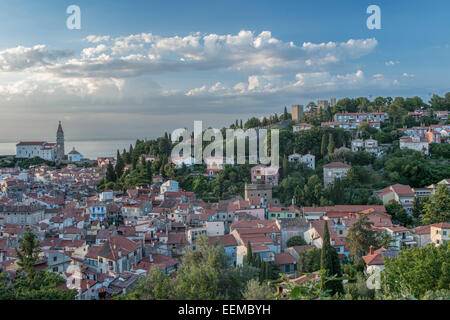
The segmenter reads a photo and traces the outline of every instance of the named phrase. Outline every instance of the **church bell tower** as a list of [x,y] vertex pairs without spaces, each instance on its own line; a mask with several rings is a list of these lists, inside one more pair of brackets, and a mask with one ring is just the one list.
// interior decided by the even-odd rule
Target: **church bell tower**
[[56,162],[61,163],[62,160],[64,160],[65,151],[64,150],[64,133],[62,128],[61,121],[59,121],[59,124],[57,132],[56,141]]

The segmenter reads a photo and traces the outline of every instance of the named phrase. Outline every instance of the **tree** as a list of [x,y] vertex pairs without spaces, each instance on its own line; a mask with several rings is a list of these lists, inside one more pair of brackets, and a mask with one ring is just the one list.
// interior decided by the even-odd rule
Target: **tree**
[[140,281],[139,282],[132,293],[129,294],[124,297],[125,300],[166,300],[172,298],[173,290],[172,282],[170,281],[170,277],[164,274],[159,267],[152,267],[149,272],[146,278]]
[[346,239],[347,245],[348,243],[351,258],[355,261],[359,261],[363,255],[370,251],[370,246],[378,247],[379,244],[376,232],[372,230],[373,223],[370,222],[368,216],[360,215],[357,221],[349,228],[348,233]]
[[304,273],[311,273],[320,270],[321,264],[321,249],[313,248],[299,254],[299,258],[297,263],[298,265],[298,271]]
[[403,98],[401,97],[397,97],[390,105],[387,111],[389,116],[389,117],[394,124],[398,123],[407,112],[405,108],[405,103]]
[[382,288],[387,296],[413,296],[419,299],[423,297],[428,291],[434,291],[442,289],[449,289],[450,283],[450,249],[448,242],[436,247],[433,243],[425,247],[420,247],[405,249],[400,252],[396,259],[385,259],[385,268],[381,274],[381,282]]
[[250,279],[247,283],[245,290],[242,294],[244,299],[247,300],[268,300],[273,298],[275,294],[274,291],[268,283],[266,282],[261,283],[254,279]]
[[19,241],[19,247],[16,251],[19,269],[13,279],[8,279],[5,274],[0,273],[0,300],[73,300],[78,293],[74,290],[64,290],[59,287],[65,284],[65,280],[59,275],[43,270],[35,270],[35,265],[38,261],[39,257],[39,241],[34,233],[27,231]]
[[335,149],[335,145],[333,137],[333,136],[330,132],[328,141],[328,145],[327,152],[328,150],[328,155],[332,155]]
[[34,267],[37,262],[39,258],[39,251],[40,253],[39,245],[39,241],[34,233],[30,231],[24,232],[23,239],[19,239],[19,249],[15,249],[17,258],[18,259],[17,263],[20,268],[24,271],[31,280],[35,276],[35,271]]
[[324,134],[322,135],[321,144],[321,149],[320,153],[323,158],[326,154],[327,148],[327,144],[326,135]]
[[123,158],[122,157],[119,152],[119,150],[117,150],[117,159],[115,169],[115,175],[118,180],[123,174],[124,172],[124,167],[125,167]]
[[443,222],[450,222],[450,192],[445,184],[440,184],[437,189],[436,193],[428,198],[430,199],[425,201],[424,206],[424,214],[422,215],[422,219],[423,223],[428,224],[438,223]]
[[392,220],[396,223],[400,224],[402,226],[411,226],[412,224],[412,220],[411,216],[408,215],[406,211],[401,204],[394,200],[392,200],[385,206],[386,208],[387,213],[388,213],[392,216]]
[[172,164],[168,163],[167,162],[164,166],[163,171],[164,169],[164,176],[168,178],[173,178],[175,176],[175,172],[173,167]]
[[132,160],[133,150],[134,152],[133,147],[130,143],[129,151],[126,156],[126,162],[127,164],[131,164],[132,162]]
[[321,270],[325,271],[321,278],[321,284],[322,290],[330,290],[332,295],[334,295],[337,293],[343,293],[343,289],[342,280],[334,279],[330,279],[330,277],[342,277],[342,274],[339,260],[338,255],[335,248],[331,244],[330,240],[330,236],[328,228],[328,222],[325,220],[322,240],[321,259]]
[[149,182],[150,185],[152,182],[152,164],[150,160],[146,162],[146,173],[147,179]]
[[247,246],[247,253],[244,257],[244,263],[249,265],[254,266],[255,262],[255,259],[253,253],[252,254],[252,249],[250,241],[248,241]]
[[111,162],[107,165],[106,177],[106,181],[109,182],[115,182],[116,180],[116,176],[114,168]]
[[306,245],[307,244],[305,240],[304,240],[302,236],[298,235],[299,236],[294,236],[289,239],[286,244],[287,246],[288,247],[299,246]]

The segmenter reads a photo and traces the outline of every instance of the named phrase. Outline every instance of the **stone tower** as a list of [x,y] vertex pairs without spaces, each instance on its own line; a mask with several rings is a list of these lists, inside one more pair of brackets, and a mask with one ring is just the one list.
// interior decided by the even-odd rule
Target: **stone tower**
[[59,124],[57,132],[56,149],[56,161],[60,163],[64,158],[65,153],[64,146],[64,133],[62,128],[61,121],[59,121]]

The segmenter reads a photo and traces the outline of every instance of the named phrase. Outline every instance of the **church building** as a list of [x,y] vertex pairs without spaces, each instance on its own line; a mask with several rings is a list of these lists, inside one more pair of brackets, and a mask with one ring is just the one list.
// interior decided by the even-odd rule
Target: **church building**
[[49,161],[53,161],[60,162],[65,159],[64,146],[64,134],[61,123],[60,121],[57,132],[57,143],[50,143],[43,141],[35,141],[21,142],[16,145],[16,158],[23,159],[29,159],[37,157]]

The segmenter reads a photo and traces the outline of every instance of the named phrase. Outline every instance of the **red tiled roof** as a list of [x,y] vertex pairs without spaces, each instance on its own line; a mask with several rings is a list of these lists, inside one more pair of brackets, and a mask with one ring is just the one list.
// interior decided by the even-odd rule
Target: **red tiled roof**
[[351,166],[347,164],[340,162],[332,162],[328,164],[323,166],[325,168],[350,168]]
[[219,236],[212,236],[208,238],[210,245],[214,245],[217,239],[224,247],[231,246],[237,246],[238,244],[236,240],[233,235],[229,234],[225,235]]
[[430,225],[433,227],[444,229],[450,229],[450,223],[446,223],[443,222],[434,224]]
[[280,254],[275,254],[275,263],[279,264],[280,265],[292,264],[296,262],[295,258],[290,254],[288,253],[278,253]]

